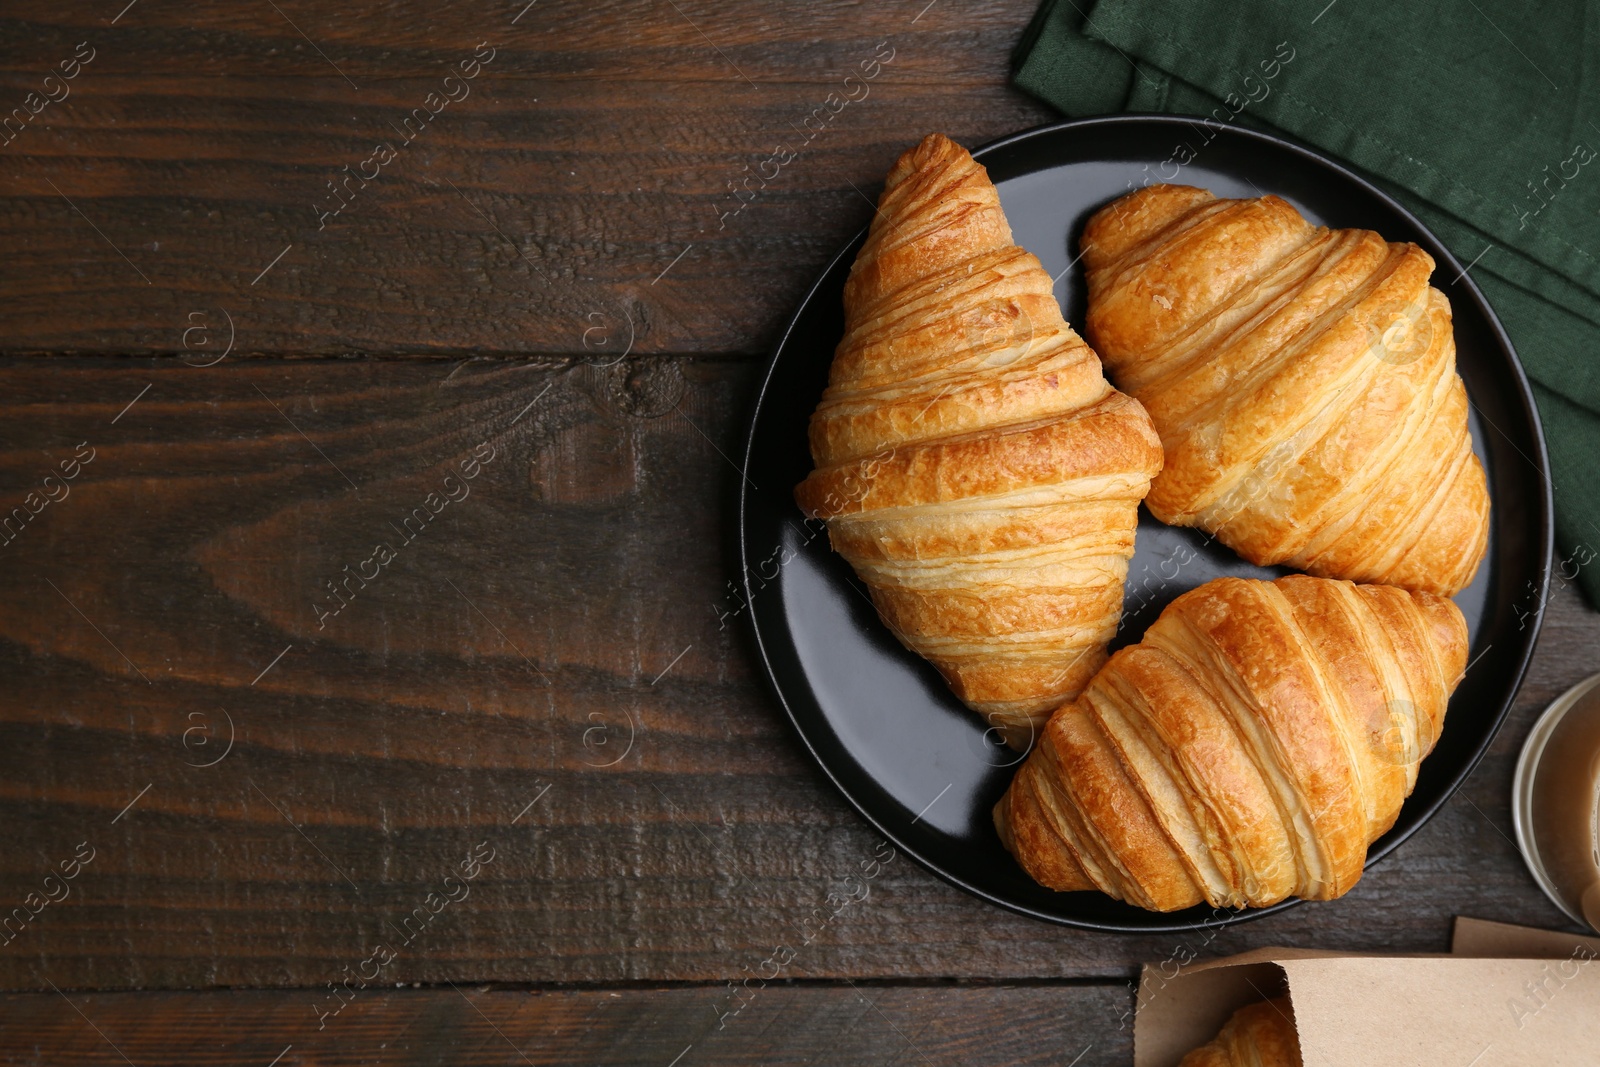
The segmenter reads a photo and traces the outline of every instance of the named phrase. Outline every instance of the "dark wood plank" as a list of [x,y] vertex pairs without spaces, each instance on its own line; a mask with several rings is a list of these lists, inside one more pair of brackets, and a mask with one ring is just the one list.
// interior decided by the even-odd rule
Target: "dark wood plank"
[[[140,2],[112,26],[101,8],[26,0],[0,17],[0,104],[18,107],[87,41],[75,79],[47,87],[63,97],[0,135],[0,300],[8,310],[2,352],[183,353],[189,326],[231,317],[238,354],[559,353],[584,350],[741,354],[763,352],[820,268],[866,219],[889,163],[921,135],[938,128],[972,145],[1052,118],[1045,108],[1006,86],[1006,59],[1034,0],[986,0],[973,4],[902,4],[724,5],[543,0],[512,24],[522,6],[392,0],[359,10],[325,1],[194,9]],[[484,40],[493,54],[428,123],[402,124]],[[377,145],[393,145],[394,159],[379,167]],[[763,167],[781,143],[792,160]]]
[[1132,1000],[1122,987],[1059,985],[1013,988],[773,985],[748,993],[736,1015],[726,1007],[734,998],[722,987],[562,991],[349,989],[338,1015],[328,1015],[314,991],[122,994],[35,994],[0,997],[0,1044],[12,1065],[60,1066],[128,1061],[174,1065],[253,1064],[286,1067],[447,1063],[470,1067],[489,1064],[711,1067],[716,1065],[845,1063],[875,1066],[958,1062],[972,1067],[1074,1064],[1078,1067],[1120,1066],[1131,1060],[1131,1028],[1117,1026]]
[[[965,896],[900,858],[806,945],[797,925],[873,853],[877,839],[810,766],[757,675],[740,629],[719,629],[732,464],[753,371],[737,362],[666,359],[603,368],[570,361],[428,363],[264,360],[195,370],[168,360],[52,360],[0,365],[0,503],[9,510],[85,441],[94,458],[0,550],[0,810],[9,846],[0,852],[0,906],[21,907],[85,842],[94,857],[0,948],[0,986],[13,989],[321,986],[407,937],[384,982],[717,982],[759,971],[778,945],[796,949],[784,978],[1132,978],[1137,962],[1283,943],[1354,949],[1444,950],[1454,913],[1557,926],[1506,835],[1512,757],[1539,706],[1592,670],[1600,623],[1568,588],[1557,593],[1532,675],[1510,724],[1463,794],[1341,902],[1303,907],[1214,936],[1100,937],[1023,920]],[[400,545],[391,561],[318,629],[326,582],[369,559],[379,539]],[[393,525],[448,485],[468,492],[405,544]],[[443,881],[481,841],[495,852],[469,887]],[[444,480],[484,442],[495,454],[470,482]]]

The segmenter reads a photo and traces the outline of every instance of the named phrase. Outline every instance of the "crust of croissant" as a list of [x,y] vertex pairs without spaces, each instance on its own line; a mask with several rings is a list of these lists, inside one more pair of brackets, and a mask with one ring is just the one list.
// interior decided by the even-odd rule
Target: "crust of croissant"
[[827,520],[831,544],[853,565],[885,623],[907,647],[930,660],[957,694],[1015,747],[1027,747],[1053,709],[1077,694],[1103,662],[1118,619],[1138,507],[1163,459],[1159,439],[1142,407],[1105,381],[1098,358],[1062,319],[1050,279],[1034,256],[1014,244],[994,186],[971,156],[945,137],[932,135],[902,157],[891,171],[877,213],[845,287],[845,330],[808,432],[816,470],[795,490],[796,501],[808,516]]
[[1289,996],[1251,1003],[1240,1008],[1232,1015],[1212,1041],[1187,1053],[1178,1067],[1302,1067],[1303,1061]]
[[995,498],[1029,489],[1082,481],[1086,490],[1101,481],[1120,498],[1138,499],[1127,488],[1147,479],[1143,472],[1161,465],[1161,446],[1142,408],[1132,398],[1108,389],[1098,402],[1048,422],[1015,424],[991,431],[910,443],[877,455],[817,469],[796,490],[796,501],[808,516],[827,519],[889,509],[956,503],[981,498]]
[[1314,574],[1452,595],[1471,582],[1487,547],[1489,505],[1485,474],[1471,447],[1466,393],[1457,372],[1448,300],[1427,284],[1435,263],[1416,245],[1387,243],[1375,232],[1314,227],[1282,199],[1218,200],[1202,189],[1154,185],[1116,201],[1091,218],[1082,242],[1091,291],[1087,331],[1113,380],[1143,402],[1161,435],[1167,461],[1147,500],[1153,514],[1166,522],[1203,528],[1258,565],[1282,564]]
[[1341,896],[1359,881],[1369,844],[1392,826],[1421,761],[1438,740],[1448,699],[1464,668],[1468,643],[1464,620],[1452,601],[1431,594],[1296,575],[1268,582],[1223,577],[1185,594],[1169,605],[1139,644],[1117,651],[1076,700],[1056,712],[993,814],[1002,840],[1031,878],[1062,891],[1094,888],[1147,909],[1169,911],[1206,901],[1214,906],[1264,906],[1294,895],[1316,900]]

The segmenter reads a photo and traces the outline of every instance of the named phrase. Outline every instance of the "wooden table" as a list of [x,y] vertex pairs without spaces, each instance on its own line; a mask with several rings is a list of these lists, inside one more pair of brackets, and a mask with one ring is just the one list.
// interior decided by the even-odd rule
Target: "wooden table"
[[[1596,668],[1600,619],[1561,587],[1512,720],[1467,786],[1427,827],[1338,904],[1304,906],[1212,936],[1101,936],[1033,923],[971,899],[899,857],[770,983],[745,982],[878,843],[806,759],[757,673],[744,630],[725,625],[733,464],[756,373],[785,318],[826,260],[865,221],[888,164],[934,128],[972,145],[1055,117],[1006,85],[1006,60],[1033,0],[787,5],[696,0],[382,3],[12,0],[0,22],[3,106],[18,107],[0,145],[4,373],[0,498],[11,517],[0,552],[0,905],[12,910],[0,947],[0,1049],[10,1063],[907,1064],[1129,1063],[1129,985],[1138,963],[1271,945],[1443,951],[1454,914],[1560,926],[1507,837],[1511,759],[1541,705]],[[834,114],[828,96],[876,56],[868,94]],[[774,178],[745,182],[782,143],[797,154]]]

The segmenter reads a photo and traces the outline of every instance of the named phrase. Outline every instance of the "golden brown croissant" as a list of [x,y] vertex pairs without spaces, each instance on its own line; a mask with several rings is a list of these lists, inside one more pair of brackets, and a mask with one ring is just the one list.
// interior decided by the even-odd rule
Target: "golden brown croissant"
[[831,542],[863,579],[883,620],[906,646],[932,661],[959,697],[1022,748],[1055,707],[1076,694],[1101,663],[1117,624],[1140,501],[1161,464],[1159,441],[1141,405],[1110,387],[1095,355],[1066,324],[1038,258],[1014,244],[994,185],[963,148],[935,133],[902,156],[891,171],[865,244],[855,259],[844,293],[846,331],[831,365],[829,384],[810,423],[810,443],[816,469],[795,491],[804,512],[827,520]]
[[1288,996],[1246,1005],[1235,1012],[1211,1042],[1188,1053],[1177,1067],[1302,1067],[1299,1043]]
[[1201,527],[1257,565],[1282,564],[1314,574],[1452,595],[1469,584],[1486,549],[1489,505],[1483,469],[1471,449],[1466,392],[1457,373],[1449,303],[1428,281],[1435,262],[1414,244],[1390,244],[1371,231],[1314,227],[1283,199],[1220,200],[1201,188],[1151,186],[1115,201],[1091,218],[1082,241],[1091,299],[1086,332],[1115,383],[1145,404],[1162,438],[1167,463],[1147,498],[1152,513],[1166,523]]
[[1431,594],[1295,575],[1268,582],[1221,577],[1175,599],[1135,646],[1118,651],[1076,700],[1054,714],[993,814],[1001,838],[1031,878],[1056,890],[1095,889],[1150,910],[1171,911],[1205,901],[1214,906],[1265,906],[1288,896],[1328,900],[1346,893],[1360,879],[1368,845],[1391,826],[1442,726],[1448,699],[1466,664],[1467,631],[1454,602]]

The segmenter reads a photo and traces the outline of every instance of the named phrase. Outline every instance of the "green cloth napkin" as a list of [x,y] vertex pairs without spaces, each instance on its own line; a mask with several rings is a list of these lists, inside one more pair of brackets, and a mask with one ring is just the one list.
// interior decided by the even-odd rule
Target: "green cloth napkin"
[[1449,5],[1367,0],[1225,0],[1044,0],[1014,55],[1015,84],[1074,117],[1120,111],[1212,115],[1244,125],[1283,131],[1355,166],[1416,214],[1469,269],[1509,333],[1533,385],[1550,452],[1561,580],[1576,578],[1593,604],[1600,604],[1600,562],[1600,553],[1600,4],[1525,5],[1513,0],[1471,0]]

